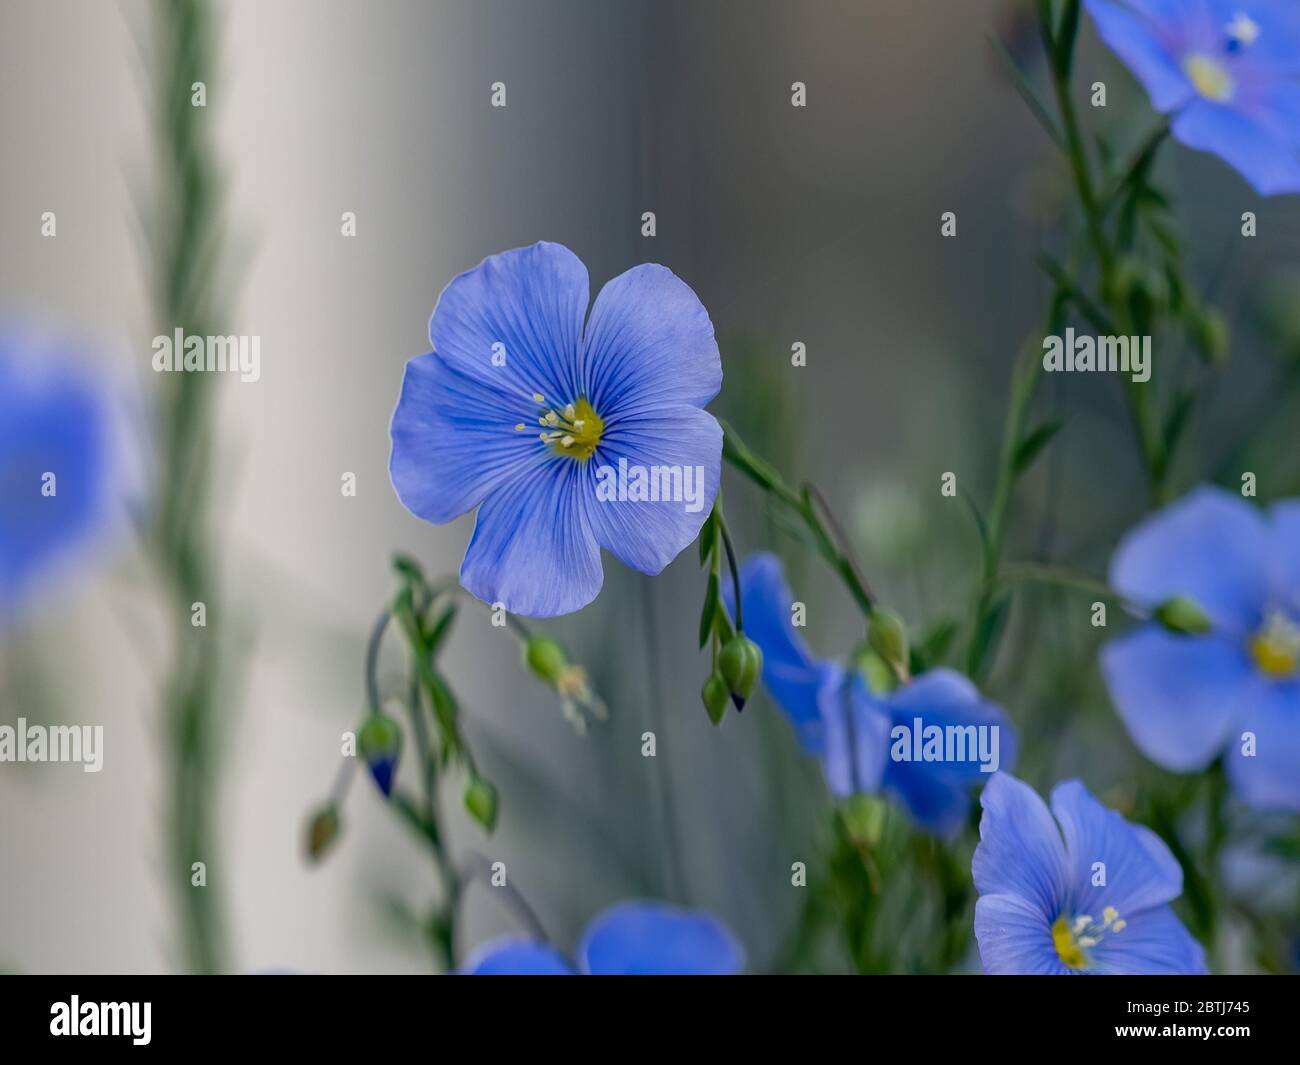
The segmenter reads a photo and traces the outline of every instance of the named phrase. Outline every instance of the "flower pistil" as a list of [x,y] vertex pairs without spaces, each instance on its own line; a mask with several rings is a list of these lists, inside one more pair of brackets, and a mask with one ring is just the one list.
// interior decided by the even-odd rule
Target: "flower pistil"
[[1088,963],[1087,950],[1098,945],[1106,934],[1120,933],[1126,926],[1127,922],[1120,918],[1118,911],[1109,905],[1103,912],[1103,921],[1097,924],[1090,915],[1082,914],[1075,916],[1072,921],[1064,914],[1057,919],[1051,930],[1055,949],[1062,962],[1072,969],[1083,969]]
[[1288,677],[1300,671],[1300,626],[1279,611],[1273,611],[1266,618],[1264,623],[1251,640],[1250,649],[1254,661],[1265,674],[1277,678]]
[[[532,399],[542,407],[537,423],[542,427],[538,437],[560,454],[586,461],[594,452],[604,431],[604,422],[596,412],[587,397],[583,396],[558,410],[548,406],[545,397],[540,393],[534,393]],[[522,422],[515,426],[516,431],[523,431],[526,427]]]

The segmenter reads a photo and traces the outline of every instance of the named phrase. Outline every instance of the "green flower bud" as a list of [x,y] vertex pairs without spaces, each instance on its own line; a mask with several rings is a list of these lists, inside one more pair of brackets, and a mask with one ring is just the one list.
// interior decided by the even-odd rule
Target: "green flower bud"
[[718,669],[731,694],[733,702],[739,712],[743,710],[744,704],[751,695],[761,674],[762,664],[762,652],[755,643],[742,634],[738,634],[725,644],[719,653]]
[[1228,327],[1224,316],[1216,308],[1209,307],[1196,310],[1191,321],[1193,338],[1198,348],[1208,363],[1215,366],[1221,366],[1228,361],[1229,347]]
[[886,800],[877,795],[856,794],[843,801],[838,809],[849,837],[855,844],[873,846],[879,842],[883,834],[888,809]]
[[868,639],[871,649],[875,651],[894,672],[899,679],[906,679],[908,674],[909,649],[905,626],[899,616],[881,606],[873,609],[868,635]]
[[565,653],[557,642],[547,637],[533,637],[528,640],[525,650],[525,664],[535,675],[553,687],[557,684],[568,663]]
[[868,646],[862,646],[854,655],[852,661],[853,667],[862,678],[870,692],[876,695],[886,695],[898,687],[898,679],[893,670],[880,655]]
[[385,796],[390,795],[401,748],[402,734],[398,721],[381,711],[370,714],[357,734],[358,752],[365,761],[376,784]]
[[469,782],[464,793],[464,801],[466,808],[473,818],[490,834],[494,829],[498,811],[497,791],[491,783],[475,775]]
[[307,837],[307,852],[310,860],[319,861],[327,850],[339,835],[341,824],[336,807],[332,803],[317,812],[309,823]]
[[715,671],[709,675],[704,684],[702,691],[702,699],[709,717],[715,726],[720,724],[724,715],[731,694],[727,684],[719,672]]
[[1180,596],[1165,601],[1155,609],[1154,616],[1163,626],[1173,632],[1186,635],[1195,635],[1208,633],[1211,629],[1211,623],[1209,618],[1197,602],[1189,597]]

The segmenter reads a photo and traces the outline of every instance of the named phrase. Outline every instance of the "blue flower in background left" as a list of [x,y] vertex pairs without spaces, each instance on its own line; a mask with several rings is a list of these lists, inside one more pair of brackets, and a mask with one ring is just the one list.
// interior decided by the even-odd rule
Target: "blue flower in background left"
[[572,962],[549,944],[525,937],[509,937],[483,944],[460,969],[463,974],[476,975],[733,975],[744,967],[744,950],[728,927],[707,912],[686,910],[658,902],[631,900],[608,908],[589,923],[580,940]]
[[[1013,764],[1016,741],[1014,731],[1001,708],[983,699],[971,680],[949,668],[934,669],[918,676],[889,693],[871,693],[860,674],[833,661],[814,658],[790,621],[793,597],[784,579],[781,563],[774,555],[759,552],[745,559],[740,576],[745,633],[763,650],[763,684],[790,721],[805,751],[821,759],[828,787],[837,798],[883,791],[896,797],[923,829],[944,837],[959,829],[971,808],[973,788],[989,779],[989,771]],[[900,729],[910,738],[917,728],[959,729],[964,737],[986,736],[997,745],[991,769],[984,769],[974,749],[965,758],[929,760],[895,758],[895,751],[911,755],[911,742],[899,747]],[[728,604],[734,615],[733,595],[728,594]]]
[[[634,569],[656,575],[696,538],[717,494],[723,434],[716,420],[702,409],[721,388],[721,363],[711,321],[694,292],[666,268],[651,263],[635,267],[604,285],[588,315],[588,270],[570,250],[557,244],[541,243],[495,255],[453,280],[441,294],[429,325],[433,352],[409,360],[392,425],[391,480],[402,503],[418,517],[441,524],[478,507],[476,526],[460,570],[461,582],[475,597],[521,615],[547,617],[575,611],[595,599],[603,582],[601,547]],[[641,497],[637,490],[604,493],[605,472],[618,470],[644,486],[662,469],[688,489],[680,498]]]
[[30,606],[45,581],[80,550],[92,546],[107,516],[112,472],[109,411],[104,396],[91,379],[44,343],[33,342],[26,332],[0,329],[0,625]]

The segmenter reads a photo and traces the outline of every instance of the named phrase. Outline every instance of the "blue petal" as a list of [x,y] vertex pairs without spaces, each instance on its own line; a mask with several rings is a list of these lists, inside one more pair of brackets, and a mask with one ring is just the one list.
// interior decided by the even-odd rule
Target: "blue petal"
[[[652,575],[660,572],[686,547],[694,542],[711,510],[719,486],[723,432],[714,417],[697,408],[682,405],[623,415],[609,421],[596,453],[585,464],[585,481],[591,502],[587,509],[596,541],[630,567]],[[617,486],[621,468],[625,468],[624,483],[631,487],[629,477],[649,477],[661,502],[629,498],[622,500],[601,486]]]
[[1288,611],[1294,616],[1300,617],[1300,500],[1286,500],[1271,507],[1268,558],[1270,564],[1269,581],[1270,606]]
[[[32,596],[36,581],[79,546],[84,546],[106,517],[110,472],[109,412],[99,391],[72,369],[43,361],[55,354],[35,347],[31,359],[17,357],[20,339],[0,336],[0,621]],[[45,474],[55,474],[55,494],[45,495]]]
[[[1259,675],[1254,679],[1228,744],[1227,770],[1236,790],[1248,805],[1256,808],[1300,812],[1300,678],[1277,679]],[[1253,732],[1255,739],[1255,755],[1243,755],[1244,732]]]
[[466,960],[459,970],[463,975],[574,975],[573,969],[564,957],[548,945],[522,937],[506,937],[483,944]]
[[1089,950],[1088,971],[1106,975],[1203,975],[1208,972],[1203,947],[1190,935],[1169,906],[1162,906],[1133,919],[1118,933],[1105,934],[1098,945]]
[[1185,104],[1194,91],[1171,49],[1171,34],[1163,20],[1172,14],[1168,4],[1147,4],[1109,0],[1085,0],[1087,9],[1095,21],[1099,34],[1105,42],[1124,62],[1145,88],[1154,107],[1164,114]]
[[1241,13],[1245,13],[1256,23],[1260,31],[1255,41],[1235,55],[1240,64],[1248,64],[1253,68],[1262,68],[1275,77],[1300,71],[1300,7],[1291,0],[1257,0],[1247,3],[1242,0],[1204,0],[1210,21],[1221,32]]
[[[429,353],[407,361],[400,397],[391,424],[390,478],[401,501],[414,515],[437,524],[449,521],[479,504],[497,483],[518,478],[521,467],[544,460],[550,453],[538,436],[536,403],[453,371],[439,354]],[[515,431],[516,424],[525,424],[525,431]]]
[[1204,769],[1224,747],[1236,713],[1248,691],[1254,671],[1243,648],[1217,636],[1196,637],[1173,634],[1151,623],[1105,645],[1100,656],[1102,673],[1114,704],[1136,746],[1155,763],[1173,771],[1188,772]]
[[1202,606],[1217,628],[1240,635],[1252,630],[1259,620],[1265,592],[1264,552],[1267,545],[1267,529],[1262,513],[1240,497],[1215,487],[1201,487],[1152,516],[1125,535],[1111,560],[1110,583],[1120,594],[1141,605],[1151,607],[1176,596],[1191,596]]
[[[1182,892],[1182,870],[1162,840],[1142,826],[1132,825],[1116,812],[1100,804],[1078,780],[1059,783],[1052,793],[1051,806],[1064,837],[1071,890],[1069,915],[1085,914],[1100,919],[1107,907],[1113,907],[1132,927],[1136,916],[1175,899]],[[1103,863],[1104,884],[1094,886],[1094,863]]]
[[889,718],[858,676],[835,669],[827,672],[817,699],[823,724],[824,749],[823,766],[828,786],[833,795],[841,798],[858,793],[872,794],[880,789],[886,765],[889,742]]
[[[917,822],[933,833],[946,836],[958,830],[969,812],[974,784],[985,783],[998,768],[1009,769],[1014,763],[1016,748],[1015,732],[1000,707],[983,700],[973,682],[954,670],[943,668],[922,674],[890,695],[884,703],[894,729],[905,726],[908,744],[919,720],[922,731],[928,726],[987,729],[986,736],[997,743],[996,760],[990,741],[988,772],[979,759],[978,732],[962,758],[951,761],[908,761],[893,759],[894,743],[885,776],[886,789],[897,794]],[[970,733],[963,733],[963,740],[970,738]]]
[[998,772],[986,785],[981,796],[983,811],[980,827],[981,841],[975,851],[972,863],[973,880],[980,895],[1015,895],[1031,904],[1049,928],[1060,915],[1067,898],[1068,878],[1065,852],[1060,833],[1045,803],[1029,786],[1005,772]]
[[550,617],[578,610],[596,598],[603,580],[599,549],[589,527],[581,462],[558,455],[509,484],[496,488],[478,510],[475,528],[460,570],[461,583],[469,592],[488,604],[501,603],[511,613],[534,617]]
[[729,929],[712,915],[699,911],[690,911],[655,902],[627,901],[607,909],[589,925],[577,950],[579,966],[591,975],[729,975],[739,972],[744,964],[744,951]]
[[1172,132],[1179,141],[1193,148],[1214,153],[1238,171],[1263,196],[1300,192],[1300,149],[1293,131],[1283,132],[1272,123],[1255,115],[1199,98],[1183,109],[1172,122]]
[[637,266],[608,282],[597,297],[587,326],[581,380],[595,410],[604,419],[647,408],[683,405],[702,407],[720,390],[722,375],[719,352],[708,314],[692,290],[666,268],[655,263]]
[[984,973],[991,975],[1070,975],[1070,970],[1062,961],[1055,948],[1051,931],[1051,922],[1035,905],[1016,894],[981,895],[976,904],[974,928]]
[[[578,366],[582,326],[590,295],[586,268],[570,250],[558,244],[540,243],[490,256],[478,266],[458,276],[442,291],[430,322],[430,339],[435,351],[453,370],[525,401],[540,392],[547,407],[557,409],[580,398]],[[504,354],[504,366],[493,360],[497,353]],[[526,423],[536,425],[537,410]]]
[[[791,622],[791,609],[795,599],[785,582],[781,562],[771,553],[756,553],[745,559],[740,569],[740,578],[745,632],[763,652],[763,683],[774,700],[789,718],[804,749],[812,755],[821,755],[826,751],[819,697],[824,685],[834,682],[842,675],[838,666],[814,659]],[[729,581],[723,581],[723,590],[729,612],[735,617],[734,595]]]

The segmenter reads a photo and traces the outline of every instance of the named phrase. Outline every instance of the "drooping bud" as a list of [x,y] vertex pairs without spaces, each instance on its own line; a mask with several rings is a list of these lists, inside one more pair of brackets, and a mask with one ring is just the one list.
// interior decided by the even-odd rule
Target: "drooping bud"
[[567,664],[567,657],[559,644],[550,638],[534,636],[529,639],[525,648],[525,664],[540,679],[554,687]]
[[371,713],[357,734],[358,752],[365,761],[372,776],[381,793],[386,797],[390,794],[401,749],[402,734],[398,721],[381,711]]
[[494,829],[498,811],[497,791],[491,783],[475,775],[469,782],[464,793],[464,800],[466,808],[473,818],[490,834]]
[[704,684],[702,691],[702,699],[709,717],[715,726],[721,724],[731,693],[726,682],[718,671],[709,675]]
[[1189,597],[1179,596],[1165,601],[1155,609],[1154,616],[1165,628],[1173,632],[1185,635],[1198,635],[1208,633],[1211,629],[1211,623],[1209,618],[1197,602]]
[[884,661],[900,680],[906,680],[909,675],[909,649],[905,626],[899,616],[882,607],[875,607],[872,612],[868,636],[870,646]]
[[580,734],[586,731],[588,717],[603,721],[607,718],[608,712],[603,702],[592,690],[585,670],[580,666],[570,663],[562,647],[551,638],[534,636],[529,638],[524,651],[525,664],[536,676],[555,690],[560,697],[562,714]]
[[308,826],[307,841],[307,855],[313,861],[319,861],[339,835],[341,824],[337,808],[332,803],[317,812],[312,818]]
[[754,642],[742,634],[737,634],[722,647],[718,659],[718,670],[730,693],[732,700],[738,711],[742,710],[757,684],[762,668],[762,652]]

